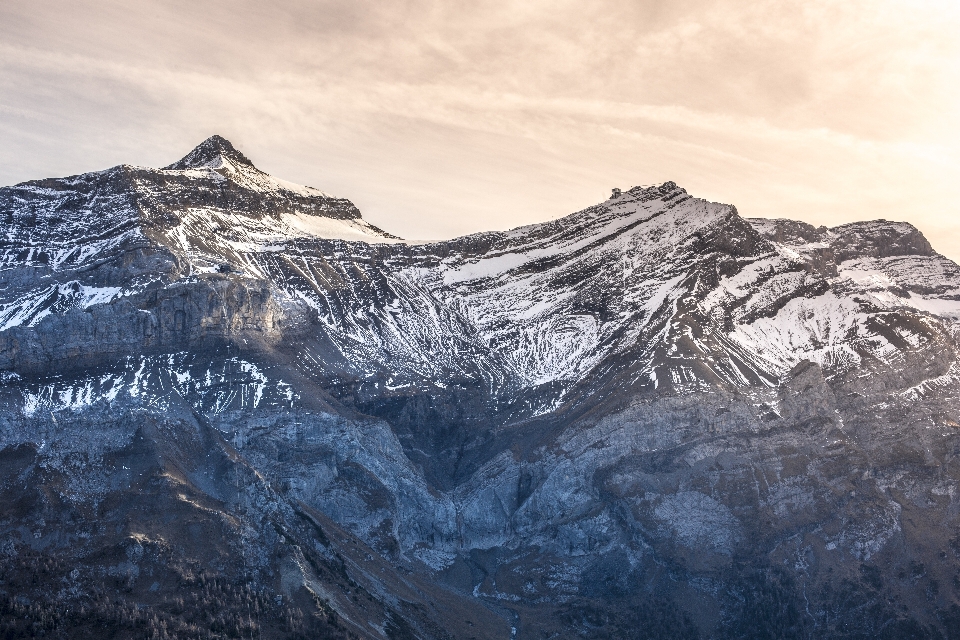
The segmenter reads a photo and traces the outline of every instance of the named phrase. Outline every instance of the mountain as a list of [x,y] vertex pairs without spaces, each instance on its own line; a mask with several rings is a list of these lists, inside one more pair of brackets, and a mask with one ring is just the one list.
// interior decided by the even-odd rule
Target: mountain
[[733,206],[696,199],[674,183],[632,188],[590,208],[548,223],[424,244],[408,243],[366,222],[352,202],[264,174],[226,140],[214,135],[176,163],[159,170],[129,166],[0,188],[0,399],[1,615],[4,632],[78,637],[359,637],[363,638],[956,637],[960,626],[960,423],[960,271],[908,223],[873,221],[826,228],[788,220],[744,219]]

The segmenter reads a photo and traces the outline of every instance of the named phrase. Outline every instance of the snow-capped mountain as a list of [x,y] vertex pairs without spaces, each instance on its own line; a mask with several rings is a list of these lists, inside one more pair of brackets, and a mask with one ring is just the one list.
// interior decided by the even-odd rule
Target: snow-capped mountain
[[[310,609],[298,588],[324,601],[349,632],[370,637],[441,636],[427,622],[446,597],[478,619],[477,638],[510,623],[520,637],[612,634],[653,621],[671,634],[746,635],[743,602],[765,607],[776,592],[796,618],[784,634],[836,633],[855,619],[876,630],[914,624],[933,633],[948,627],[960,595],[944,587],[920,605],[902,567],[919,562],[935,584],[948,585],[960,551],[939,550],[957,520],[953,450],[960,411],[955,322],[960,318],[960,271],[909,224],[880,221],[816,228],[801,222],[742,218],[733,206],[696,199],[674,183],[628,189],[592,207],[548,223],[425,244],[408,243],[365,222],[352,202],[263,174],[225,139],[215,136],[163,170],[127,166],[0,189],[0,365],[6,414],[0,429],[0,456],[33,456],[36,483],[51,487],[73,477],[58,504],[137,499],[138,492],[108,460],[147,438],[154,478],[174,477],[193,494],[190,518],[236,518],[232,548],[220,552],[247,589],[297,601],[271,609],[280,618]],[[421,579],[418,614],[405,577],[381,578],[345,557],[358,543],[385,568],[399,566]],[[325,576],[323,562],[341,564],[381,608],[368,626],[344,584]],[[829,597],[804,602],[809,589],[849,589],[875,609],[831,609]],[[48,499],[39,498],[10,528],[47,520]],[[914,534],[903,518],[921,511],[930,531]],[[136,577],[164,613],[163,588]],[[17,533],[10,558],[37,544]],[[60,530],[51,522],[35,526],[40,541]],[[215,449],[224,461],[213,467],[196,456]],[[659,594],[656,606],[635,608],[650,589]],[[356,542],[329,542],[331,527]],[[185,555],[212,552],[198,541]],[[169,571],[167,560],[142,571]],[[309,544],[323,560],[305,560]],[[906,616],[891,601],[915,607]]]

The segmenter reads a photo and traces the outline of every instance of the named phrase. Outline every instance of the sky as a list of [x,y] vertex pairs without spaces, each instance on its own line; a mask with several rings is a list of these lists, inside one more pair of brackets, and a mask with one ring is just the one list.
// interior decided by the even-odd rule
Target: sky
[[408,239],[436,239],[554,219],[605,199],[612,189],[673,180],[696,196],[736,205],[743,216],[792,218],[826,226],[871,219],[907,220],[920,228],[941,253],[960,261],[960,37],[960,3],[955,0],[557,0],[543,1],[333,0],[256,2],[245,0],[5,0],[0,3],[0,184],[85,172],[123,163],[157,167],[172,163],[214,132],[228,138],[263,171],[353,200],[369,221]]

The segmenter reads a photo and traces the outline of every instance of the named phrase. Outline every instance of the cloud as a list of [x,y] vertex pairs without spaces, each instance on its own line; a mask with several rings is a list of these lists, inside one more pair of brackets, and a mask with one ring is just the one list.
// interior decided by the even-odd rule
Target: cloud
[[331,1],[262,3],[247,1],[96,2],[39,0],[29,4],[7,3],[0,10],[0,131],[7,142],[0,150],[0,183],[80,171],[118,163],[167,164],[214,131],[230,138],[266,169],[353,198],[373,221],[409,237],[435,237],[553,218],[602,198],[610,186],[674,179],[699,195],[734,203],[746,214],[795,217],[828,224],[873,217],[905,218],[936,234],[938,248],[960,258],[956,174],[960,160],[960,45],[954,35],[960,24],[956,3],[943,1],[865,0],[853,2],[696,0],[621,2],[440,2],[415,0],[393,3]]

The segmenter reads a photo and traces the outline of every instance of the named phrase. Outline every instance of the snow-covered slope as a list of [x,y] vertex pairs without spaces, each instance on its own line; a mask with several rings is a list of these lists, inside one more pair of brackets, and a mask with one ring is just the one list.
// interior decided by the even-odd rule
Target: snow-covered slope
[[162,169],[162,174],[168,176],[182,176],[190,178],[210,179],[216,181],[228,181],[248,191],[263,193],[295,194],[306,197],[333,198],[319,189],[289,182],[267,174],[257,169],[249,159],[233,147],[231,143],[222,137],[216,135],[209,138],[180,160]]
[[210,276],[269,283],[278,298],[313,308],[317,324],[303,340],[298,358],[305,370],[348,376],[366,397],[441,388],[460,378],[486,391],[494,405],[536,389],[536,399],[513,417],[552,411],[573,393],[597,393],[611,383],[619,388],[679,391],[723,386],[770,386],[803,359],[820,363],[832,377],[864,365],[893,366],[904,353],[940,339],[939,319],[960,314],[960,274],[956,265],[937,255],[913,227],[900,223],[859,223],[830,230],[788,221],[743,220],[733,207],[695,199],[674,184],[633,188],[612,199],[553,222],[424,245],[409,245],[365,222],[352,204],[312,188],[292,185],[261,172],[226,140],[214,135],[178,162],[159,171],[125,166],[72,178],[27,183],[2,190],[1,208],[9,224],[1,253],[8,285],[0,296],[1,327],[36,324],[44,317]]
[[0,213],[6,225],[0,244],[0,281],[7,285],[0,291],[0,328],[34,324],[50,313],[109,302],[119,297],[143,292],[153,284],[186,275],[226,270],[243,255],[281,250],[284,244],[302,238],[327,238],[366,242],[394,242],[398,239],[363,221],[353,204],[315,189],[289,183],[259,171],[227,141],[214,135],[177,163],[160,170],[123,165],[103,171],[65,178],[36,181],[0,189]]
[[776,241],[781,252],[804,260],[811,264],[825,263],[833,285],[848,294],[862,294],[878,306],[891,309],[911,308],[949,319],[960,319],[960,266],[934,251],[928,242],[916,228],[905,222],[876,221],[852,223],[829,229],[823,227],[816,229],[806,224],[802,235],[783,233],[788,228],[799,229],[803,223],[780,220],[750,220],[762,233]]
[[[280,252],[250,252],[242,258],[252,274],[268,278],[316,308],[325,338],[336,345],[346,369],[361,381],[385,390],[441,384],[464,375],[496,397],[512,397],[522,390],[538,390],[533,413],[551,410],[587,379],[595,391],[610,383],[622,388],[690,390],[727,386],[771,386],[805,358],[822,364],[830,376],[846,374],[868,362],[876,366],[895,366],[904,353],[944,338],[940,321],[925,314],[889,313],[890,307],[870,298],[850,296],[848,278],[829,275],[839,267],[818,265],[807,255],[810,250],[767,241],[731,207],[692,198],[673,183],[624,192],[620,197],[556,221],[503,233],[478,234],[448,242],[387,251],[359,246],[346,249],[323,243],[297,243]],[[949,291],[932,298],[949,306]],[[897,259],[930,260],[917,256]]]
[[[367,223],[349,201],[265,175],[226,141],[215,136],[166,169],[120,168],[0,188],[0,475],[0,502],[11,516],[0,522],[0,587],[13,552],[69,554],[90,593],[116,578],[138,606],[169,594],[173,617],[185,610],[176,600],[198,566],[215,566],[256,596],[265,620],[278,611],[274,629],[297,629],[304,610],[364,637],[448,637],[440,620],[448,602],[486,602],[523,637],[626,637],[652,620],[660,637],[693,637],[691,615],[706,637],[749,637],[758,621],[790,619],[791,629],[766,625],[760,637],[845,637],[837,629],[864,628],[863,638],[913,634],[897,622],[910,610],[935,628],[949,629],[956,550],[960,369],[960,267],[938,254],[910,224],[874,220],[829,229],[787,220],[743,219],[733,206],[696,199],[674,183],[634,188],[557,221],[426,244],[407,243]],[[460,624],[457,637],[506,637],[506,627],[449,612],[443,625]],[[81,584],[71,570],[43,585]],[[410,604],[429,593],[434,610]],[[671,603],[646,606],[655,592]]]

